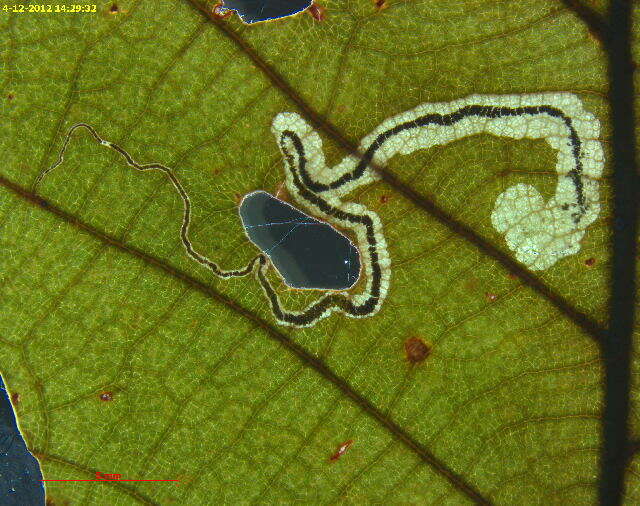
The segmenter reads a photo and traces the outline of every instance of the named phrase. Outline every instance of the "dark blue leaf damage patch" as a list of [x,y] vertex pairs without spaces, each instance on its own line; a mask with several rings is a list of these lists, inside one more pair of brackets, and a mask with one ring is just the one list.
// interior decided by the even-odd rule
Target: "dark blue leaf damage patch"
[[18,428],[12,404],[7,393],[2,377],[0,375],[0,504],[7,506],[31,505],[36,506],[45,504],[45,495],[39,463],[29,451],[23,438]]
[[227,10],[231,10],[236,12],[244,23],[249,24],[277,19],[293,15],[305,10],[312,4],[312,0],[223,0],[222,7]]
[[272,263],[284,279],[286,284],[292,288],[342,290],[350,288],[358,280],[360,269],[360,258],[358,250],[350,240],[328,223],[316,219],[304,213],[264,191],[257,191],[249,194],[242,201],[239,211],[246,233],[251,241],[270,257]]

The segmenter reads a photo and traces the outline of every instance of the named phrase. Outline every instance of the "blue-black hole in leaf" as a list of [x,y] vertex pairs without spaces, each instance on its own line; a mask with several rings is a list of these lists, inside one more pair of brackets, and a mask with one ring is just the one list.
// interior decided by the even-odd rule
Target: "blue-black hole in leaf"
[[28,449],[21,433],[18,428],[12,405],[6,390],[2,377],[0,375],[0,504],[7,506],[14,506],[31,505],[36,506],[45,504],[45,497],[41,471],[38,462]]
[[240,215],[247,234],[252,242],[268,255],[287,285],[294,288],[343,290],[352,287],[359,277],[360,267],[360,255],[354,244],[344,235],[328,223],[316,219],[264,191],[257,191],[246,195],[240,206]]
[[223,8],[234,11],[237,13],[243,22],[248,24],[276,19],[290,16],[307,9],[311,4],[313,0],[223,0]]

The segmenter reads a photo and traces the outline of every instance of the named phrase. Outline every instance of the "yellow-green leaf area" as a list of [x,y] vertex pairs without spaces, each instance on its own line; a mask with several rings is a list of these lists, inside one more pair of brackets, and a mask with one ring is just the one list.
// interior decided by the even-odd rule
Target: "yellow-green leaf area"
[[[180,504],[317,503],[466,504],[479,497],[496,504],[591,504],[596,500],[601,402],[601,372],[596,339],[551,299],[513,275],[498,260],[383,180],[360,188],[348,197],[379,214],[391,259],[390,290],[378,314],[357,320],[337,313],[305,329],[279,326],[255,277],[220,280],[188,258],[181,243],[182,202],[163,174],[135,171],[118,155],[79,130],[71,139],[62,164],[33,191],[34,180],[56,160],[69,127],[84,121],[143,163],[158,162],[175,170],[194,206],[190,234],[196,248],[227,269],[244,267],[258,252],[245,236],[237,211],[239,197],[255,189],[275,193],[285,180],[283,158],[270,126],[278,112],[297,112],[310,122],[309,109],[334,126],[338,136],[319,129],[329,167],[346,156],[340,137],[356,144],[386,119],[425,102],[446,102],[473,94],[575,93],[602,125],[600,141],[608,138],[605,59],[597,42],[561,1],[387,1],[388,8],[378,10],[372,1],[325,0],[326,19],[320,23],[307,14],[248,27],[233,18],[217,21],[201,13],[195,0],[119,1],[117,14],[109,13],[113,2],[97,2],[97,13],[2,13],[0,35],[3,72],[0,145],[5,157],[0,188],[1,287],[0,344],[4,354],[2,373],[10,390],[21,394],[17,415],[29,447],[40,460],[45,479],[86,479],[98,471],[135,479],[177,479],[181,482],[59,483],[46,485],[53,504]],[[387,167],[399,180],[508,257],[512,254],[489,220],[496,197],[508,187],[521,183],[534,185],[546,200],[555,193],[555,152],[542,140],[519,140],[483,134],[391,159]],[[608,183],[607,165],[599,185],[601,213],[582,238],[580,251],[535,274],[554,293],[599,324],[606,320]],[[285,307],[302,308],[319,294],[289,290],[270,272]],[[431,350],[423,362],[412,364],[405,355],[405,341],[421,338]],[[349,439],[354,444],[335,462],[329,458]]]

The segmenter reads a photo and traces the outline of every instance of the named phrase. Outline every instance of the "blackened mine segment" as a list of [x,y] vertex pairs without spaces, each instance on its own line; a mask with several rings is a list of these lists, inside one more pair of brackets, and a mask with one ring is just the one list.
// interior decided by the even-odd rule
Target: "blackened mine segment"
[[[156,170],[162,172],[168,179],[183,201],[183,218],[180,230],[180,239],[189,257],[208,269],[215,275],[222,278],[242,277],[254,272],[271,303],[274,314],[281,323],[304,326],[310,325],[328,314],[327,311],[337,308],[350,315],[357,316],[366,316],[375,311],[378,303],[380,290],[380,269],[374,269],[374,282],[371,289],[371,295],[364,305],[356,305],[342,294],[332,294],[324,297],[301,313],[288,312],[282,309],[277,295],[266,275],[266,271],[270,265],[265,254],[261,254],[253,258],[242,269],[224,270],[206,256],[195,250],[189,237],[189,231],[191,219],[191,200],[172,169],[158,163],[143,164],[138,162],[122,147],[101,137],[93,127],[84,123],[79,123],[72,126],[65,137],[58,159],[38,176],[34,184],[34,191],[45,177],[63,163],[65,153],[74,132],[79,129],[86,129],[97,143],[113,150],[122,156],[127,165],[140,172]],[[304,188],[296,174],[296,185],[310,202],[315,202],[341,219],[364,223],[371,230],[369,242],[375,247],[375,238],[373,234],[373,222],[369,216],[352,215],[333,208]],[[343,289],[351,287],[359,277],[360,265],[359,253],[356,247],[345,237],[328,224],[322,223],[346,240],[353,250],[343,251],[342,261],[347,260],[349,269],[345,276],[345,286],[337,289]],[[306,163],[302,145],[297,136],[294,140],[301,154],[300,161]],[[288,153],[287,160],[293,165],[292,155]],[[371,257],[377,264],[377,254]],[[305,215],[309,220],[320,221]],[[290,164],[291,170],[295,172],[295,167]],[[43,206],[46,201],[42,200]]]
[[[277,296],[261,269],[258,271],[259,279],[272,305],[274,313],[279,320],[295,325],[304,326],[311,325],[328,311],[336,308],[352,316],[363,317],[376,312],[380,299],[381,279],[382,275],[375,233],[374,224],[370,216],[349,213],[335,207],[318,195],[308,189],[299,177],[298,172],[306,171],[306,156],[303,144],[298,135],[291,131],[283,131],[280,140],[282,150],[286,155],[288,169],[291,173],[294,184],[301,197],[327,215],[354,225],[364,225],[366,232],[367,244],[369,255],[371,281],[368,296],[362,304],[355,304],[346,296],[339,294],[330,294],[320,299],[301,313],[290,313],[282,310]],[[287,138],[293,144],[297,157],[297,162],[287,149],[286,142]]]
[[588,207],[585,201],[583,183],[581,178],[583,170],[581,158],[581,142],[570,118],[559,109],[548,105],[516,107],[478,105],[468,105],[450,114],[431,113],[398,125],[379,134],[361,157],[353,171],[344,174],[333,182],[326,184],[315,181],[311,178],[303,163],[300,163],[300,176],[306,187],[316,193],[320,193],[337,189],[346,184],[360,178],[371,163],[377,151],[389,140],[400,133],[412,129],[431,125],[442,126],[450,126],[466,118],[474,116],[492,119],[505,117],[544,114],[557,118],[563,121],[569,131],[569,136],[575,167],[564,176],[570,178],[574,186],[579,209],[577,213],[572,214],[573,220],[577,225]]

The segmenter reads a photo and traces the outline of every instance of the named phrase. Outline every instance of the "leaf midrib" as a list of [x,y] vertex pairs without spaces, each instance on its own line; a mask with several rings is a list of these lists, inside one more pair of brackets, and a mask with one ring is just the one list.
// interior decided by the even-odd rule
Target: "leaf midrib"
[[304,365],[311,368],[332,384],[371,418],[375,421],[459,491],[477,504],[491,504],[489,500],[484,496],[462,476],[449,467],[393,420],[357,391],[344,379],[336,373],[320,358],[310,352],[262,318],[230,298],[194,277],[170,264],[103,231],[81,220],[20,185],[0,175],[0,186],[32,205],[55,216],[65,223],[113,248],[126,253],[167,274],[206,296],[224,305],[253,323],[297,358]]

